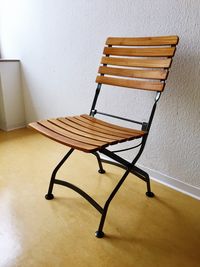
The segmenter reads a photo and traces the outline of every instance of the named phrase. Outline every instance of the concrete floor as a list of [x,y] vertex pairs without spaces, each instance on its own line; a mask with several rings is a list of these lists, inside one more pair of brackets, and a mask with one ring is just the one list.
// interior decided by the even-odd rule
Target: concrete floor
[[[6,133],[0,131],[0,267],[32,267],[97,266],[156,267],[190,267],[200,266],[200,201],[194,199],[181,193],[177,192],[158,183],[152,182],[152,187],[156,197],[152,199],[145,197],[146,186],[144,182],[130,174],[110,206],[104,230],[107,235],[102,239],[95,238],[94,233],[97,229],[100,217],[98,212],[76,193],[69,189],[56,185],[54,189],[55,200],[46,201],[44,197],[47,189],[52,169],[69,149],[27,129],[22,129]],[[102,205],[124,171],[116,167],[104,164],[107,173],[102,175],[97,172],[97,163],[94,156],[76,151],[58,173],[58,178],[64,178],[84,189]]]

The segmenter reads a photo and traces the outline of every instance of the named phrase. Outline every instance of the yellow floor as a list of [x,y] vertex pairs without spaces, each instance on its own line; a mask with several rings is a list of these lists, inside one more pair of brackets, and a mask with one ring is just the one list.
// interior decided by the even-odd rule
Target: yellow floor
[[[100,266],[139,267],[168,267],[200,267],[200,201],[194,199],[157,183],[152,182],[152,187],[156,197],[152,199],[146,197],[144,193],[146,189],[145,183],[132,175],[129,175],[125,183],[111,204],[105,225],[106,238],[100,239],[95,238],[94,233],[97,229],[100,217],[98,212],[76,193],[69,189],[56,185],[54,189],[55,200],[46,201],[44,197],[47,189],[51,172],[56,164],[69,149],[27,129],[22,129],[7,133],[0,131],[0,267],[50,267],[79,266],[96,267]],[[64,177],[83,188],[102,204],[124,171],[116,167],[105,164],[106,174],[102,175],[97,172],[97,163],[94,156],[76,151],[58,174],[60,178]]]

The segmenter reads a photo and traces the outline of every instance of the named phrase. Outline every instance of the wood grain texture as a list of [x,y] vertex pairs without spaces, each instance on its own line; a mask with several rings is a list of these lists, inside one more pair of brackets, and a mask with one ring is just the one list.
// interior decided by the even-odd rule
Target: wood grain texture
[[118,138],[122,138],[120,139],[127,138],[127,141],[129,135],[125,133],[117,131],[115,131],[108,127],[107,128],[96,125],[84,120],[85,119],[79,116],[75,116],[73,117],[68,117],[68,119],[89,129],[93,131],[94,132],[100,132],[110,136],[111,134],[115,139]]
[[171,64],[172,59],[170,58],[161,59],[159,58],[154,59],[150,58],[149,59],[141,58],[129,58],[111,57],[104,57],[106,56],[102,57],[101,62],[103,64],[113,65],[120,66],[134,67],[151,68],[169,68]]
[[93,122],[94,123],[103,124],[101,125],[107,126],[111,128],[117,129],[121,131],[126,132],[130,134],[136,134],[143,135],[147,133],[144,131],[134,129],[120,126],[115,124],[109,123],[100,119],[95,118],[86,114],[84,114],[80,116],[83,117]]
[[159,37],[137,37],[133,38],[127,37],[123,38],[119,37],[108,37],[107,41],[106,42],[107,45],[127,46],[154,46],[171,45],[175,45],[177,44],[179,39],[178,36],[161,36]]
[[78,135],[76,133],[67,131],[68,130],[59,127],[49,121],[39,121],[38,123],[43,126],[56,133],[61,135],[72,139],[78,141],[88,144],[101,147],[102,146],[106,143],[105,142],[94,140],[93,139]]
[[90,145],[73,140],[58,134],[48,129],[41,125],[36,122],[34,123],[30,123],[29,126],[34,129],[36,130],[47,137],[64,145],[71,147],[75,149],[82,150],[82,151],[91,153],[92,152],[97,150],[99,149],[95,146]]
[[99,141],[108,142],[110,144],[112,144],[115,140],[112,138],[99,136],[98,134],[92,133],[88,133],[86,132],[84,127],[79,127],[79,125],[72,127],[68,124],[67,124],[65,119],[62,119],[66,122],[65,123],[61,121],[61,118],[57,119],[49,119],[50,122],[69,132],[76,133],[78,135],[89,138],[95,140]]
[[161,70],[145,70],[139,69],[141,70],[135,69],[116,68],[115,68],[103,66],[100,66],[98,72],[98,73],[102,74],[106,74],[110,75],[128,77],[136,78],[151,79],[156,79],[161,80],[166,79],[168,71],[163,69]]
[[[89,116],[85,114],[71,117],[45,120],[40,121],[28,124],[29,126],[37,131],[53,140],[65,145],[88,153],[96,151],[108,146],[129,140],[132,140],[144,136],[145,132],[128,128],[122,127],[99,120]],[[103,138],[99,137],[99,133],[104,135],[103,139],[97,141],[96,138]],[[70,122],[77,127],[71,126],[69,122]],[[91,132],[88,135],[87,131]],[[82,132],[82,128],[84,131]],[[112,137],[112,139],[109,138]]]
[[76,123],[78,122],[71,120],[72,117],[71,116],[69,120],[69,117],[66,118],[58,118],[57,120],[64,123],[65,124],[70,125],[76,129],[78,129],[78,130],[83,132],[84,133],[90,134],[94,136],[94,137],[98,136],[96,137],[102,137],[113,141],[114,139],[115,141],[116,136],[111,135],[113,134],[100,132],[95,132],[90,128],[85,127],[85,125],[80,122]]
[[[101,123],[99,123],[99,119],[94,119],[90,117],[91,116],[85,117],[88,115],[83,115],[79,116],[76,116],[74,117],[81,121],[88,124],[88,125],[93,127],[99,130],[103,130],[102,129],[108,132],[110,131],[113,134],[120,137],[128,137],[132,134],[136,135],[139,134],[135,131],[131,132],[124,129],[122,129],[119,127],[113,127],[113,125],[109,123],[105,124]],[[140,130],[140,134],[141,136],[141,132]]]
[[96,78],[96,82],[102,84],[112,85],[114,86],[125,87],[135,89],[139,89],[153,91],[163,91],[165,84],[165,83],[158,82],[144,81],[132,80],[126,79],[114,78],[102,76],[97,76]]
[[147,48],[121,48],[109,47],[105,47],[103,53],[103,54],[108,55],[124,56],[139,57],[171,57],[174,55],[175,51],[175,47],[171,47]]

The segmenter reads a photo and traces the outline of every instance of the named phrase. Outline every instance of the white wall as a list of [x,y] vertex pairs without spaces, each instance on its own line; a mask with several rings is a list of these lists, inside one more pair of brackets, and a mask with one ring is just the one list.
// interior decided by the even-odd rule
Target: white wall
[[[1,7],[2,14],[1,43],[2,55],[7,58],[18,58],[22,61],[24,90],[27,121],[31,121],[39,118],[51,117],[88,112],[93,95],[95,86],[94,82],[104,42],[107,36],[143,36],[176,34],[180,36],[180,41],[165,91],[162,95],[145,152],[139,163],[146,167],[194,186],[200,187],[199,177],[200,169],[200,140],[199,136],[200,124],[200,107],[199,68],[200,54],[199,50],[200,36],[200,0],[194,0],[97,0],[77,0],[73,1],[61,0],[1,0]],[[139,111],[143,120],[151,105],[148,101],[149,93],[142,92],[138,94],[127,89],[113,90],[106,87],[100,99],[100,104],[104,110],[108,110],[112,112],[116,109],[123,115],[134,117],[134,113]],[[144,102],[136,108],[135,102],[137,105],[142,98]],[[126,152],[125,156],[130,158],[131,154]],[[112,103],[114,108],[109,108]],[[114,94],[114,99],[110,94]]]

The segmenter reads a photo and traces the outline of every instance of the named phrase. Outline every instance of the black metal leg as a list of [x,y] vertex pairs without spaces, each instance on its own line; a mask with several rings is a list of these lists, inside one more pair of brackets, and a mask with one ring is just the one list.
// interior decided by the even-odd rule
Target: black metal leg
[[148,173],[147,173],[143,170],[135,166],[134,166],[131,172],[137,176],[145,181],[146,181],[147,185],[147,189],[146,196],[150,197],[154,197],[154,193],[151,191],[150,180]]
[[46,199],[49,200],[53,199],[54,197],[54,195],[52,193],[53,188],[55,179],[57,173],[60,168],[71,154],[74,150],[75,149],[70,149],[68,152],[58,164],[55,168],[52,173],[50,182],[48,192],[45,196]]
[[[93,206],[100,212],[101,216],[101,218],[98,229],[95,234],[97,238],[102,238],[104,235],[103,229],[109,206],[112,200],[130,172],[134,174],[143,180],[147,183],[147,190],[146,195],[149,197],[153,197],[154,195],[151,191],[150,184],[150,180],[149,176],[146,172],[135,166],[135,162],[131,163],[112,153],[106,150],[99,152],[105,152],[104,154],[117,161],[115,164],[114,162],[114,164],[127,170],[125,172],[124,174],[121,178],[108,198],[103,208],[93,199],[86,193],[82,190],[74,185],[65,181],[60,180],[56,179],[56,175],[58,171],[74,150],[75,149],[70,149],[68,152],[58,164],[55,168],[52,173],[50,182],[48,192],[45,196],[46,199],[50,200],[54,198],[54,196],[52,193],[53,188],[54,184],[59,184],[67,187],[70,188],[78,193],[83,197]],[[102,161],[107,162],[107,161],[101,159],[98,153],[97,152],[93,152],[93,153],[96,157],[99,165],[99,172],[101,173],[105,173],[105,172],[102,165]],[[113,162],[108,162],[112,163],[113,165]]]
[[103,168],[100,156],[99,155],[97,152],[93,152],[93,155],[95,155],[97,159],[99,167],[99,168],[98,172],[102,174],[106,172],[105,171]]
[[103,228],[104,224],[108,209],[110,203],[121,186],[125,180],[128,175],[130,171],[129,168],[124,174],[112,192],[106,202],[104,206],[103,211],[100,222],[98,230],[95,233],[96,237],[98,238],[102,238],[104,235]]
[[[141,169],[135,166],[134,165],[130,171],[130,172],[147,183],[147,190],[146,195],[149,197],[154,197],[154,193],[151,191],[150,180],[148,173],[147,173]],[[103,162],[117,166],[124,169],[128,168],[126,166],[113,161],[102,159]]]
[[151,191],[150,180],[149,176],[148,175],[147,185],[147,189],[146,196],[150,197],[154,197],[155,196],[153,192]]

